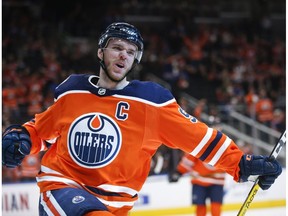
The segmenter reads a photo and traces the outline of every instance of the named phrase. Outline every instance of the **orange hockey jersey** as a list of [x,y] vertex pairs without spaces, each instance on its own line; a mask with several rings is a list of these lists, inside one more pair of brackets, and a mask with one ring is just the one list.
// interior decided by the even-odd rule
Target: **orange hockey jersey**
[[44,112],[35,115],[35,119],[24,124],[30,134],[33,143],[31,153],[35,153],[45,149],[46,142],[52,144],[42,159],[41,172],[37,177],[37,182],[41,192],[64,187],[80,187],[90,191],[110,208],[130,210],[137,199],[137,195],[148,176],[151,158],[162,143],[173,148],[178,148],[208,163],[224,170],[238,180],[239,170],[238,166],[242,153],[231,139],[220,132],[208,127],[181,109],[169,91],[154,83],[150,82],[131,81],[123,90],[110,90],[96,86],[98,77],[91,75],[71,75],[55,89],[55,103]]
[[192,177],[191,182],[193,184],[197,184],[202,186],[219,185],[224,185],[225,181],[225,172],[210,165],[205,163],[189,154],[185,154],[182,158],[179,164],[178,163],[177,169],[180,173],[184,174],[186,173],[190,173]]

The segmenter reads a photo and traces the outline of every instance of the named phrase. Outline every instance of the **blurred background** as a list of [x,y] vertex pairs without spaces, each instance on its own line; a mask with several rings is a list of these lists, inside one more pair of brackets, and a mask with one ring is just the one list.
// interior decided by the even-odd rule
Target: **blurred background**
[[[53,93],[56,86],[72,73],[81,73],[98,74],[99,66],[97,59],[97,41],[100,34],[108,24],[117,21],[124,21],[135,25],[141,32],[144,39],[144,54],[141,62],[131,74],[131,79],[150,80],[157,82],[171,90],[181,107],[202,121],[218,127],[233,139],[246,152],[261,154],[269,154],[281,133],[286,129],[286,122],[286,4],[285,0],[217,0],[179,0],[175,1],[155,0],[106,0],[90,1],[62,0],[61,2],[52,0],[2,0],[2,129],[13,123],[23,123],[31,119],[35,113],[40,113],[53,103]],[[27,157],[21,167],[14,170],[2,168],[2,183],[35,181],[34,175],[39,171],[39,161],[44,153]],[[168,149],[163,146],[157,151],[151,164],[151,175],[168,174],[174,170],[182,155],[181,151]],[[284,149],[278,158],[285,167],[286,155]]]

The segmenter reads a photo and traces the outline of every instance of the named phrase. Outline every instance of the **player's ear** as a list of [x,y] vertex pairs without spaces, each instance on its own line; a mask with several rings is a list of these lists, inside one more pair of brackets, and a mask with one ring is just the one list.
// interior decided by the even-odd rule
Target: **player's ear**
[[99,59],[100,58],[102,61],[103,59],[103,49],[98,49],[97,55]]

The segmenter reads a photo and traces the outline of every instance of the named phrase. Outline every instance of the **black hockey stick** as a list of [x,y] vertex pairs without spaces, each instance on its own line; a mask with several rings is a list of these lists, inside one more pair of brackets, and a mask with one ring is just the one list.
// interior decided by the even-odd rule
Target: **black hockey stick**
[[[256,180],[253,185],[253,186],[250,191],[244,202],[241,207],[237,215],[238,216],[244,216],[249,207],[253,200],[260,187],[258,183],[259,183],[259,178],[258,176]],[[285,130],[279,139],[277,143],[274,147],[269,157],[270,160],[275,160],[279,154],[283,146],[285,145],[286,141],[286,130]]]

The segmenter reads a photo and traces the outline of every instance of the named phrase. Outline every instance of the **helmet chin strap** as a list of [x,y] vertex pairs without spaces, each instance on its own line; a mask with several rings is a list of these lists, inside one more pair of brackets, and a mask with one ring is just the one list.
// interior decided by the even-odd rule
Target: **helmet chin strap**
[[127,77],[130,72],[135,68],[137,60],[135,59],[131,68],[121,80],[117,80],[111,77],[108,72],[106,66],[104,62],[104,52],[102,49],[103,55],[103,59],[101,59],[98,57],[97,57],[99,61],[100,65],[109,79],[114,82],[118,83],[122,81],[125,77]]

